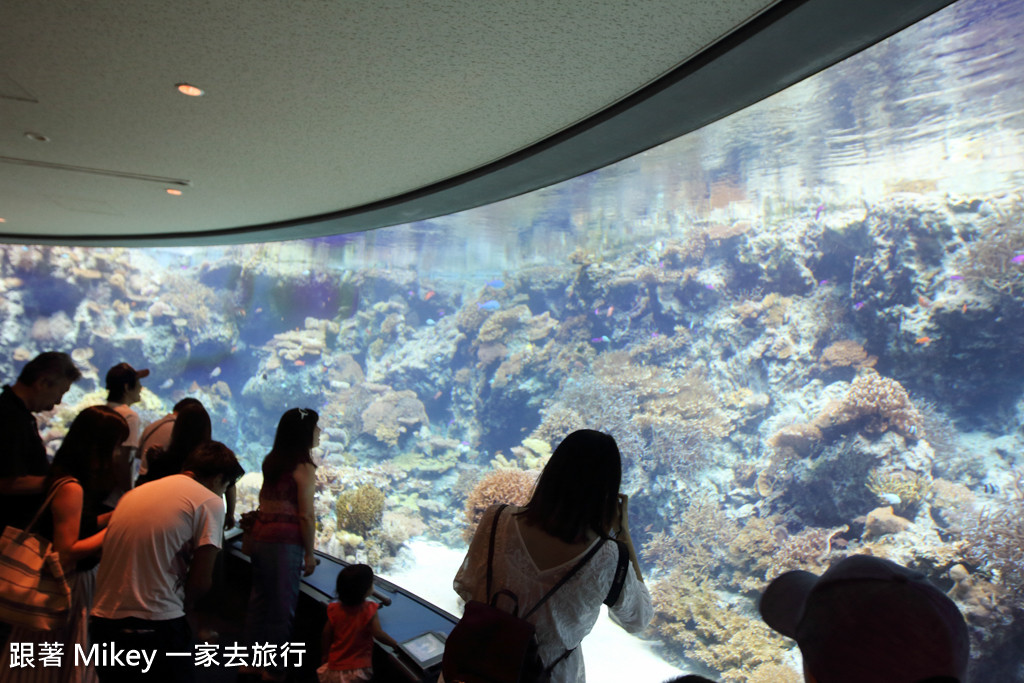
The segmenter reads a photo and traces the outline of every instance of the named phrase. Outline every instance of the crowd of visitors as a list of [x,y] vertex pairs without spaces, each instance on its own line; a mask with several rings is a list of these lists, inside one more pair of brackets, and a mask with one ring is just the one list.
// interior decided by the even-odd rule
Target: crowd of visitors
[[[0,393],[0,528],[30,529],[48,541],[58,559],[49,569],[65,581],[71,606],[57,628],[40,630],[14,618],[0,625],[0,637],[6,644],[0,667],[1,681],[191,681],[196,671],[192,659],[172,656],[192,649],[194,604],[210,590],[225,530],[234,526],[234,485],[244,472],[231,448],[213,439],[210,416],[198,399],[179,400],[172,413],[144,428],[131,405],[139,401],[147,371],[121,362],[106,373],[108,404],[86,407],[74,419],[50,462],[35,417],[54,408],[81,374],[67,354],[46,351],[26,364],[15,382]],[[630,533],[627,496],[621,493],[622,459],[612,435],[581,429],[568,435],[554,450],[525,506],[495,505],[484,512],[453,584],[467,611],[448,639],[441,680],[471,682],[488,680],[583,681],[586,675],[580,645],[606,605],[611,619],[630,633],[643,630],[653,618],[653,608]],[[850,556],[818,576],[801,570],[784,573],[769,584],[757,605],[766,624],[799,645],[805,680],[814,683],[945,683],[966,681],[969,652],[966,624],[953,602],[918,573],[874,556]],[[272,447],[263,460],[259,507],[248,527],[252,580],[243,639],[282,648],[293,638],[301,578],[317,571],[314,451],[320,440],[319,414],[308,408],[294,408],[281,415]],[[322,683],[371,680],[373,641],[399,650],[400,645],[382,629],[373,600],[373,570],[367,565],[349,565],[336,575],[337,601],[327,607],[318,676]],[[18,651],[30,645],[70,652],[118,649],[154,654],[134,667],[98,656],[86,663],[42,668],[14,666]],[[240,667],[238,677],[283,682],[291,672],[281,665]],[[8,616],[32,601],[5,588],[0,603]],[[693,673],[674,681],[710,681]]]

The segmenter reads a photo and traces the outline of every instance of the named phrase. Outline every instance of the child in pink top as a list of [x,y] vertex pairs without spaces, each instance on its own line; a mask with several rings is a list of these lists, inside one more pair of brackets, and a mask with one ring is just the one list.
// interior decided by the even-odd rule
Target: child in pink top
[[366,599],[372,594],[374,576],[371,568],[363,564],[346,566],[337,576],[336,589],[339,601],[330,603],[327,608],[327,618],[322,637],[323,664],[316,670],[320,683],[350,683],[372,680],[372,652],[374,638],[397,649],[398,643],[382,629],[377,615],[378,603]]

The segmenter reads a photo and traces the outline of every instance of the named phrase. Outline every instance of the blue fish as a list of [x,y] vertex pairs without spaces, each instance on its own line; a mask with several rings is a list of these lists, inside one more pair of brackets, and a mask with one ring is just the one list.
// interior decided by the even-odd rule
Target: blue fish
[[496,289],[502,289],[505,287],[505,283],[501,279],[496,279],[486,283],[486,286]]
[[494,311],[500,309],[500,303],[495,300],[490,300],[483,303],[478,303],[478,308],[484,310]]

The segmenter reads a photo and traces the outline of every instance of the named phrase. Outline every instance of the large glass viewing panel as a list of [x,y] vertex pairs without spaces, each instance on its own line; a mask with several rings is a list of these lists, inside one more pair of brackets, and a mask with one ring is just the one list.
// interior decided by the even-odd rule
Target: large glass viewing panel
[[1021,680],[1024,657],[1024,362],[1024,53],[1024,2],[961,1],[935,16],[742,112],[611,167],[511,200],[431,221],[311,241],[197,249],[95,249],[2,246],[0,308],[4,375],[11,382],[24,361],[47,349],[69,351],[86,374],[41,428],[52,453],[79,409],[105,400],[102,376],[120,360],[151,369],[138,413],[149,423],[186,395],[200,398],[212,416],[214,437],[235,449],[250,473],[240,483],[240,511],[255,506],[262,462],[281,412],[296,405],[320,411],[318,547],[341,558],[360,560],[453,611],[458,608],[450,585],[479,512],[495,501],[525,502],[535,476],[562,437],[581,426],[608,431],[621,446],[633,534],[656,608],[655,622],[639,639],[603,622],[583,647],[591,681],[662,680],[678,668],[727,681],[800,681],[794,645],[759,622],[754,602],[769,578],[794,567],[819,572],[846,554],[869,553],[916,567],[956,600],[970,623],[976,680]]

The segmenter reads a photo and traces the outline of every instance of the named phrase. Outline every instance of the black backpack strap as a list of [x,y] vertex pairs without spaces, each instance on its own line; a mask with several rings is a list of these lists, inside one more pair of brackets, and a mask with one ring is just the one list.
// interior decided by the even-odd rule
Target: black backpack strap
[[570,649],[565,650],[556,660],[549,665],[544,668],[544,674],[549,676],[553,670],[559,663],[567,658],[572,652],[576,650],[578,646]]
[[490,537],[488,554],[486,578],[486,602],[490,605],[492,597],[491,594],[493,569],[492,568],[495,549],[495,539],[500,515],[508,505],[506,504],[501,504],[496,512],[494,516]]
[[541,606],[558,590],[584,566],[598,551],[603,545],[607,538],[602,538],[599,542],[595,543],[591,550],[556,583],[529,611],[524,614],[522,618],[526,619]]
[[612,585],[606,598],[603,603],[610,607],[616,603],[621,595],[629,565],[629,553],[626,544],[621,541],[615,541],[618,547],[618,561]]

